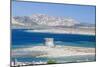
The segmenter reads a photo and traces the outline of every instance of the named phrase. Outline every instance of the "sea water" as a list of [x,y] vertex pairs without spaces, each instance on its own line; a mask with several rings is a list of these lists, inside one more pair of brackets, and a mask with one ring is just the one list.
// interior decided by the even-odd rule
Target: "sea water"
[[[45,42],[44,38],[54,38],[54,43],[55,45],[70,46],[84,47],[89,48],[95,48],[96,46],[96,39],[94,35],[86,35],[70,34],[62,34],[46,33],[30,32],[26,32],[26,29],[12,29],[11,34],[11,49],[23,48],[28,47],[42,45],[44,45],[44,40]],[[52,58],[58,61],[62,59],[63,63],[64,61],[69,62],[79,62],[75,60],[88,61],[95,61],[95,56],[80,56],[76,57],[70,56],[70,57]],[[25,62],[40,61],[47,61],[48,59],[49,58],[38,57],[40,58],[32,57],[17,57],[16,59],[19,61],[23,62],[27,61]],[[12,57],[12,61],[14,58],[15,57]]]

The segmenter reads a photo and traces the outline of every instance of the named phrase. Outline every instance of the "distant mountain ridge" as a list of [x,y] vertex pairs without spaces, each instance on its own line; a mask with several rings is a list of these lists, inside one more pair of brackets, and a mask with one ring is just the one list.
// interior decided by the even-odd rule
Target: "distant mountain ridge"
[[[46,26],[44,27],[49,26],[54,26],[52,27],[57,26],[65,26],[69,27],[76,26],[83,26],[81,25],[85,26],[83,24],[79,24],[81,23],[76,20],[72,18],[66,17],[59,17],[58,15],[58,17],[46,15],[44,14],[34,14],[31,16],[16,16],[12,18],[12,26],[18,28],[16,27],[21,27],[19,28],[24,27],[25,28],[29,27],[42,26],[42,27]],[[16,23],[17,21],[17,25]]]
[[[66,18],[58,17],[50,16],[43,14],[34,14],[31,16],[19,16],[13,17],[14,20],[20,23],[24,23],[26,25],[32,25],[30,26],[34,25],[38,25],[51,26],[72,26],[76,24],[78,24],[80,23],[75,20],[71,18]],[[12,20],[12,22],[13,22],[13,21]]]

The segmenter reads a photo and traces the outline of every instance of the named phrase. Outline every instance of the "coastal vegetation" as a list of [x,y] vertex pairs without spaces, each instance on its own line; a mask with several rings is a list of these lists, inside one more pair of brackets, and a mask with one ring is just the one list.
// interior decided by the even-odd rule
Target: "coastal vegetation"
[[55,60],[51,59],[50,58],[47,62],[47,64],[56,64],[57,62]]

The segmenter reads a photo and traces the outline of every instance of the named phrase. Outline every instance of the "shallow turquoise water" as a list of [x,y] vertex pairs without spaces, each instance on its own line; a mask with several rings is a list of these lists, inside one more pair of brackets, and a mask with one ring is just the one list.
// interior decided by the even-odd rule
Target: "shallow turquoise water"
[[[80,35],[72,34],[74,35],[70,34],[57,34],[41,33],[32,33],[24,32],[24,30],[12,30],[12,40],[11,38],[12,42],[11,45],[11,49],[23,48],[28,47],[42,45],[44,45],[44,38],[49,38],[47,37],[54,38],[54,43],[55,45],[70,46],[84,47],[89,48],[95,48],[96,46],[96,41],[95,36],[85,35]],[[52,58],[48,58],[44,57],[46,58],[41,57],[37,58],[38,57],[11,57],[12,62],[15,58],[16,59],[21,62],[30,62],[34,61],[37,62],[42,61],[46,61],[46,62],[50,59],[52,59],[58,62],[59,63],[79,62],[91,61],[95,61],[96,59],[95,60],[95,55],[90,55],[86,56],[72,56],[66,57]]]
[[[53,60],[57,62],[58,63],[68,63],[79,62],[83,62],[96,61],[95,55],[88,55],[84,56],[75,56],[61,57],[54,58],[40,57],[36,58],[38,57],[16,57],[17,61],[22,62],[33,62],[33,61],[37,62],[42,61],[43,62],[47,62],[49,60]],[[16,59],[14,58],[13,56],[12,60]]]

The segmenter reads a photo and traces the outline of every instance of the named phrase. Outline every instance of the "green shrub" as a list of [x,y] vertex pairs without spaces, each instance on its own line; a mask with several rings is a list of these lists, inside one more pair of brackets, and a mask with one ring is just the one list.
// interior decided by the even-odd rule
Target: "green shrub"
[[48,60],[47,63],[50,64],[56,64],[56,61],[54,60]]

